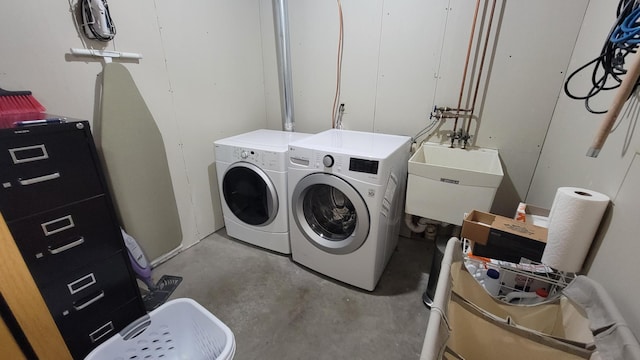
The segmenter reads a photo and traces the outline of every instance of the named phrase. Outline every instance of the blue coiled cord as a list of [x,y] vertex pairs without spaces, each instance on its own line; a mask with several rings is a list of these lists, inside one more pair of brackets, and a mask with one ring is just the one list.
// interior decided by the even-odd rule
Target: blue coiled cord
[[[586,109],[590,112],[596,114],[602,114],[608,111],[594,111],[589,103],[592,98],[602,91],[615,89],[619,87],[623,76],[627,72],[624,68],[626,56],[630,53],[635,53],[640,42],[640,25],[638,21],[640,17],[640,5],[634,0],[619,0],[616,12],[617,17],[607,37],[600,54],[595,58],[577,69],[568,76],[564,85],[564,91],[568,97],[578,100],[584,100]],[[586,95],[574,95],[569,89],[569,84],[575,75],[590,67],[593,67],[591,78],[592,86]],[[639,86],[637,81],[634,90]]]
[[609,38],[609,42],[610,41],[615,44],[623,44],[627,45],[640,43],[640,24],[638,24],[638,20],[640,17],[640,6],[631,12],[622,22],[621,24],[616,27]]

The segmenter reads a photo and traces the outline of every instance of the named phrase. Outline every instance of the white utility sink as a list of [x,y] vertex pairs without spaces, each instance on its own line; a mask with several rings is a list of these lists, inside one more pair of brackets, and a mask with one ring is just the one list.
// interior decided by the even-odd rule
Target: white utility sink
[[448,144],[424,143],[409,160],[408,167],[408,178],[406,202],[406,213],[454,224],[462,224],[464,213],[472,210],[489,211],[491,207],[496,191],[504,176],[498,151],[493,149],[467,147],[467,149],[451,148]]

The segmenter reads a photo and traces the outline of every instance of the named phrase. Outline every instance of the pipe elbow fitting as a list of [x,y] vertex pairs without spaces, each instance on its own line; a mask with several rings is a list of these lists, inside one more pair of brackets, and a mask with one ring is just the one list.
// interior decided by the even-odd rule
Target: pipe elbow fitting
[[428,219],[420,217],[418,220],[418,224],[414,223],[413,216],[414,215],[409,214],[405,214],[405,223],[409,229],[413,232],[417,233],[421,233],[424,232],[427,227],[428,223]]

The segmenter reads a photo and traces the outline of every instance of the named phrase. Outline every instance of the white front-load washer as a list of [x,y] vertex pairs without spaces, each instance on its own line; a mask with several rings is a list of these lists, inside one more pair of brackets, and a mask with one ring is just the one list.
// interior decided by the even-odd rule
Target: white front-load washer
[[410,137],[332,129],[289,144],[288,164],[290,235],[292,260],[322,274],[351,285],[370,291],[374,289],[397,244],[403,211],[404,194],[406,187],[407,168],[410,151]]
[[225,226],[228,235],[242,241],[284,254],[290,254],[287,196],[287,160],[288,143],[305,138],[308,134],[262,129],[215,141],[216,170]]

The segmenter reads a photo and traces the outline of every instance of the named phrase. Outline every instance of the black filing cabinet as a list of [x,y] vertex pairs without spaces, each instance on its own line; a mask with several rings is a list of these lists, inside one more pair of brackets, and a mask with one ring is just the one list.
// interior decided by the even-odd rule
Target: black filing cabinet
[[96,346],[121,330],[127,325],[146,313],[129,260],[93,140],[88,121],[0,129],[0,210],[27,265],[72,355],[81,360]]

